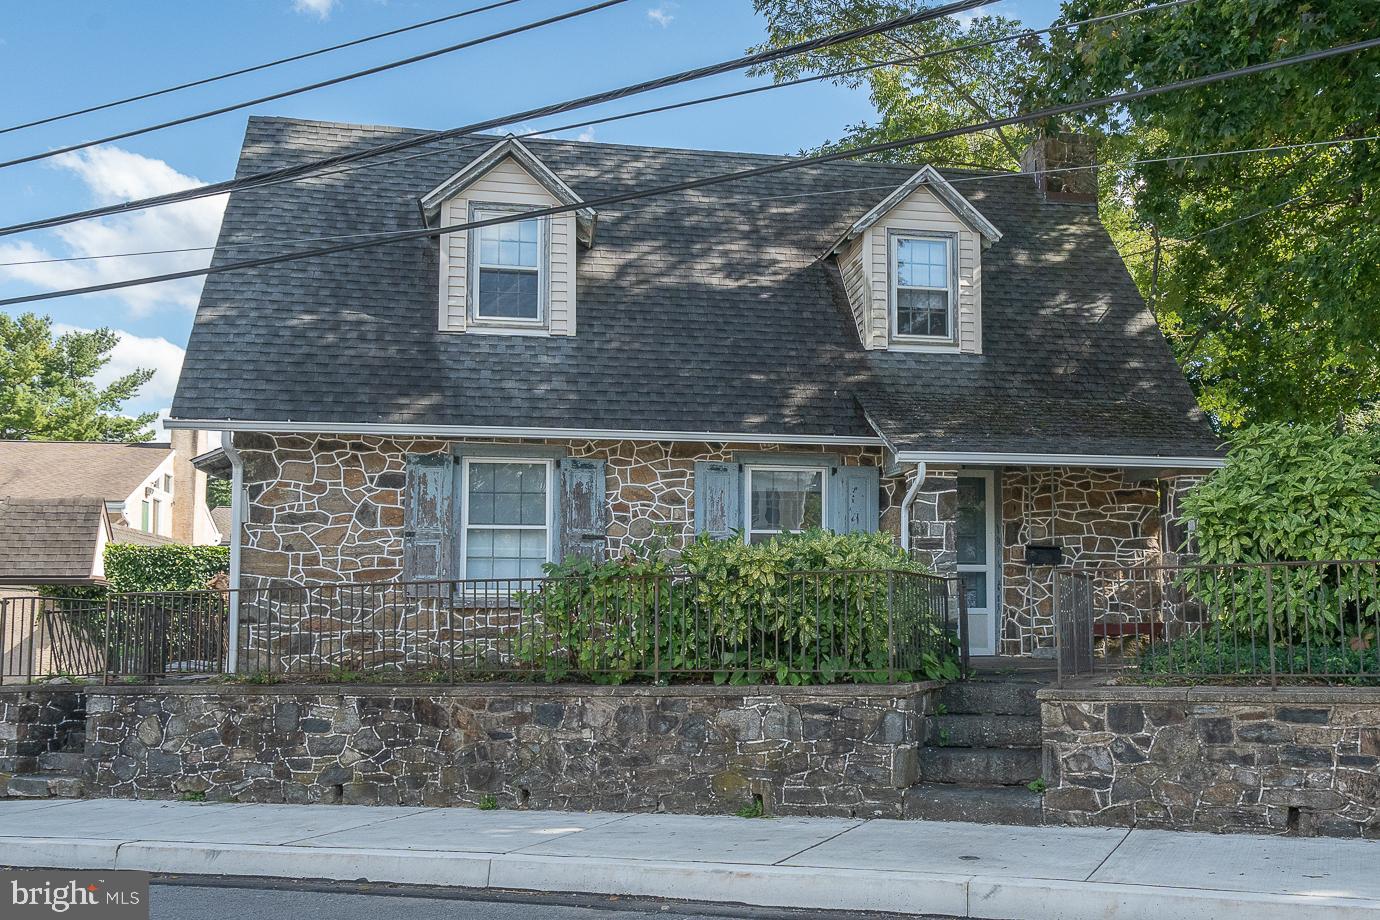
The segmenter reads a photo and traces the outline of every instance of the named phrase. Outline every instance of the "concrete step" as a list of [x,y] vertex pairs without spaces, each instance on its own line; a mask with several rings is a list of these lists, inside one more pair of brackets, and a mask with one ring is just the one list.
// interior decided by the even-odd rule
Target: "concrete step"
[[49,788],[52,796],[67,798],[80,798],[85,796],[86,787],[83,779],[76,777],[63,776],[49,778]]
[[993,680],[979,680],[953,681],[944,687],[940,694],[938,702],[944,714],[970,714],[1039,715],[1039,704],[1035,693],[1045,685],[1040,682]]
[[921,783],[906,789],[903,794],[904,816],[908,819],[943,821],[960,821],[990,824],[1037,826],[1042,823],[1042,797],[1021,786],[969,786],[949,784]]
[[46,752],[38,755],[38,770],[44,773],[73,777],[81,777],[85,758],[83,753],[75,752]]
[[920,757],[920,779],[927,783],[949,783],[971,785],[991,785],[1022,786],[1041,776],[1041,752],[1036,749],[1002,748],[961,748],[927,747],[922,749]]
[[938,747],[1038,748],[1041,744],[1041,725],[1039,716],[982,714],[949,714],[929,718],[927,744]]

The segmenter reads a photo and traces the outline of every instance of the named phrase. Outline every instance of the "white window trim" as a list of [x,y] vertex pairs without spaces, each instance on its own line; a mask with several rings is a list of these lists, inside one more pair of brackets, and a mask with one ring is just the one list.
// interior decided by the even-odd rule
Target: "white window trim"
[[[546,483],[545,525],[489,525],[477,524],[472,526],[479,529],[508,530],[547,530],[547,540],[546,563],[553,562],[555,534],[554,505],[555,461],[547,458],[467,456],[463,458],[460,481],[459,568],[460,581],[468,580],[468,563],[467,548],[468,532],[471,527],[469,520],[469,490],[470,468],[473,463],[539,465],[545,467]],[[517,578],[510,581],[520,582],[533,580],[525,578]],[[504,581],[510,579],[482,579],[486,581]]]
[[821,528],[829,531],[829,477],[831,472],[829,467],[799,464],[779,465],[756,464],[744,466],[744,498],[743,541],[750,544],[753,534],[765,534],[778,535],[804,532],[786,530],[776,531],[756,530],[752,529],[752,476],[754,472],[818,472],[820,476],[821,502]]
[[[996,478],[992,470],[965,470],[958,471],[957,477],[982,479],[985,483],[985,511],[986,545],[983,549],[988,557],[988,564],[955,563],[955,571],[960,575],[967,573],[984,573],[987,602],[985,609],[989,622],[987,635],[983,636],[984,644],[978,647],[988,650],[977,654],[994,655],[998,653],[998,622],[1002,614],[1003,600],[997,596],[997,573],[1002,549],[998,537],[996,514]],[[970,646],[974,644],[970,635]]]
[[[480,275],[484,267],[480,259],[481,246],[480,241],[481,228],[468,231],[468,267],[469,305],[467,311],[469,323],[477,327],[500,329],[545,330],[548,326],[549,240],[548,221],[543,218],[529,218],[537,223],[538,248],[537,265],[534,270],[519,266],[488,266],[491,270],[534,271],[537,276],[537,299],[538,315],[536,319],[493,317],[480,316]],[[529,206],[473,201],[468,204],[470,222],[483,219],[477,216],[481,212],[498,212],[519,214],[533,209]]]
[[[888,277],[889,331],[891,341],[906,344],[941,345],[956,346],[958,341],[957,334],[959,285],[957,260],[958,240],[956,234],[947,232],[898,231],[893,229],[888,236]],[[898,291],[901,287],[898,282],[897,259],[899,246],[902,241],[939,241],[945,244],[948,269],[948,324],[949,334],[945,336],[924,336],[899,333],[898,308]],[[936,291],[945,289],[927,286],[905,286],[906,290],[919,290]]]

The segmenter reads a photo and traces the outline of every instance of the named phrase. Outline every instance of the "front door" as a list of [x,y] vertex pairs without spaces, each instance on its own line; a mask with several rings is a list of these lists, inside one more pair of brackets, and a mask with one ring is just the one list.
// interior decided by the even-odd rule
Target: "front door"
[[996,523],[993,473],[988,470],[961,474],[957,481],[957,568],[966,598],[970,655],[996,655],[996,629],[999,604],[996,587]]

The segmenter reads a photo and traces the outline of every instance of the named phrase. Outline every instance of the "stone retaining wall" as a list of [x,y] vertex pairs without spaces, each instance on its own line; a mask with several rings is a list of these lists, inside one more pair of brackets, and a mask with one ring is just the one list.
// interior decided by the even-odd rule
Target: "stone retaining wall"
[[9,775],[34,771],[40,754],[71,749],[69,741],[79,744],[79,737],[85,726],[85,697],[77,690],[38,690],[4,686],[0,691],[0,788],[4,787]]
[[1041,690],[1045,779],[1044,814],[1046,823],[1160,827],[1172,829],[1380,837],[1380,689],[1141,688],[1121,687],[1090,690]]
[[91,793],[116,797],[156,798],[203,792],[210,801],[471,805],[492,794],[503,807],[728,814],[761,799],[767,814],[902,817],[902,791],[916,781],[919,750],[936,683],[885,687],[778,688],[529,686],[487,685],[448,688],[234,687],[91,688],[87,752]]

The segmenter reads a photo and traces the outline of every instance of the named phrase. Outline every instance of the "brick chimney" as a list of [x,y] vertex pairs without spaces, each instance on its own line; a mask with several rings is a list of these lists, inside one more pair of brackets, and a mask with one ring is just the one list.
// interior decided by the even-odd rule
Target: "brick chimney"
[[1090,136],[1068,132],[1062,132],[1050,135],[1039,135],[1021,156],[1021,169],[1033,176],[1037,186],[1046,200],[1096,204],[1098,195],[1096,143]]

